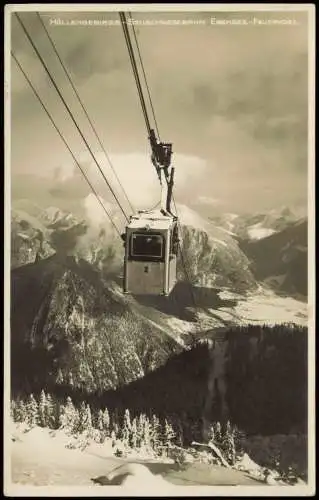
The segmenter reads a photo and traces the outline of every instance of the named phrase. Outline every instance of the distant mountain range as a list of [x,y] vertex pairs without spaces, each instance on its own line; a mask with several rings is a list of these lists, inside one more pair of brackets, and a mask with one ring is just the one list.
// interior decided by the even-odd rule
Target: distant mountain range
[[308,231],[308,221],[303,210],[293,210],[286,207],[277,210],[273,210],[266,214],[246,215],[227,214],[211,218],[214,223],[228,231],[238,242],[241,249],[251,262],[250,268],[257,281],[265,283],[273,289],[294,296],[307,298],[307,289]]
[[[178,215],[182,225],[182,234],[184,262],[178,261],[178,275],[181,282],[185,281],[185,266],[187,274],[193,285],[206,288],[228,289],[241,293],[254,289],[260,281],[274,290],[300,297],[307,297],[307,218],[301,217],[287,207],[271,211],[267,214],[245,215],[226,214],[206,220],[184,205],[179,205]],[[54,254],[69,255],[83,259],[95,266],[105,275],[119,278],[122,272],[123,256],[123,242],[112,232],[109,223],[93,225],[91,220],[85,217],[81,219],[69,212],[51,206],[44,210],[26,201],[20,201],[12,211],[12,242],[11,251],[13,268]]]
[[267,237],[256,241],[243,241],[240,245],[243,251],[250,259],[252,263],[252,270],[257,280],[266,282],[271,287],[279,291],[285,292],[291,295],[307,296],[308,278],[308,254],[307,250],[308,234],[308,225],[307,220],[302,220],[289,224],[286,228]]
[[234,236],[242,240],[259,240],[283,230],[297,222],[306,218],[306,210],[302,207],[292,209],[284,206],[280,208],[271,210],[265,213],[249,214],[240,214],[242,215],[228,213],[209,218],[212,222],[230,232]]

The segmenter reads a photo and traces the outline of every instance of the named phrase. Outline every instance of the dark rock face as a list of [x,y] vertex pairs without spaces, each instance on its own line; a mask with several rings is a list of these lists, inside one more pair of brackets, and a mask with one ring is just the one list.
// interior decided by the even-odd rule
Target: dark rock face
[[[189,226],[182,226],[182,233],[184,257],[191,282],[202,287],[224,288],[228,288],[238,292],[243,292],[256,288],[256,281],[250,269],[250,264],[248,259],[239,247],[237,242],[233,238],[214,227],[215,226],[208,227],[206,231]],[[179,273],[181,280],[185,279],[182,263],[179,261]]]
[[54,250],[47,239],[48,235],[45,228],[37,219],[22,211],[16,211],[12,213],[11,226],[11,267],[13,268],[25,265],[50,256],[54,254]]
[[166,361],[172,353],[180,351],[181,347],[171,337],[145,318],[137,313],[116,297],[101,279],[99,273],[85,261],[76,262],[72,257],[61,257],[57,254],[51,258],[13,270],[12,275],[11,342],[12,354],[12,383],[17,386],[24,380],[32,384],[58,384],[78,388],[85,388],[86,392],[114,388],[143,376]]
[[289,294],[298,294],[305,297],[307,296],[308,256],[308,224],[307,220],[302,220],[281,231],[259,241],[241,242],[241,248],[251,261],[252,265],[252,269],[258,281],[265,280],[277,290],[285,292]]

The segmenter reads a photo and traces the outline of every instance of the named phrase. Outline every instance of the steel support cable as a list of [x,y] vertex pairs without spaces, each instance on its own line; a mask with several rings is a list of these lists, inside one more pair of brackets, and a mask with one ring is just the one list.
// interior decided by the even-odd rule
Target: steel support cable
[[121,233],[114,222],[111,216],[105,207],[99,196],[86,174],[66,141],[61,132],[55,123],[53,118],[44,103],[31,81],[25,72],[22,66],[13,52],[11,50],[11,55],[23,75],[28,83],[33,92],[49,119],[51,123],[57,132],[78,167],[93,193],[95,195],[103,210],[109,219],[119,236],[121,237]]
[[[148,84],[145,70],[141,55],[141,54],[137,37],[135,29],[133,22],[132,24],[132,30],[139,59],[144,79],[145,84],[147,91],[151,109],[155,126],[156,130],[159,139],[160,141],[160,135],[158,126],[155,114],[153,103],[151,96],[150,91]],[[132,22],[132,15],[129,11],[129,16]]]
[[30,35],[19,16],[15,11],[15,15],[25,34],[41,63],[60,98],[68,112],[68,113],[71,118],[87,148],[90,153],[102,176],[104,180],[109,188],[117,203],[127,222],[130,222],[123,208],[110,184],[107,179],[88,143],[73,115],[61,92],[51,74],[46,64],[34,43]]
[[41,16],[39,12],[36,13],[43,28],[57,57],[72,88],[78,100],[85,115],[98,142],[114,174],[130,207],[133,213],[135,211],[132,204],[129,199],[119,178],[117,174],[109,156],[106,151],[100,138],[97,132],[96,128],[89,115],[85,107],[77,89],[65,64],[62,59],[52,38],[48,30],[45,25]]
[[[132,29],[139,59],[142,70],[145,86],[147,90],[151,108],[154,121],[157,133],[159,138],[160,138],[159,130],[155,114],[155,110],[153,104],[145,70],[139,46],[137,37],[133,23],[132,24]],[[128,49],[130,54],[132,53],[132,57],[130,56],[132,64],[134,75],[137,74],[135,78],[139,87],[139,94],[142,90],[134,57],[134,54],[128,31],[124,13],[120,13],[123,29],[127,43]],[[179,248],[181,256],[182,266],[184,270],[184,274],[189,284],[193,304],[195,309],[199,309],[196,303],[195,297],[189,275],[186,265],[186,260],[183,253],[183,248],[179,242]],[[176,215],[178,220],[177,206],[174,197],[172,195]],[[179,231],[181,234],[181,226],[178,221]],[[142,98],[145,108],[145,103],[144,98],[142,93]],[[168,179],[165,175],[165,179],[168,185]],[[145,117],[144,109],[142,103],[142,108]],[[129,12],[130,19],[133,20],[131,15]]]
[[134,53],[129,34],[126,20],[124,12],[119,12],[121,23],[123,30],[130,59],[134,76],[136,83],[139,96],[143,113],[148,134],[150,135],[151,127],[144,98],[143,92],[140,81],[136,63]]

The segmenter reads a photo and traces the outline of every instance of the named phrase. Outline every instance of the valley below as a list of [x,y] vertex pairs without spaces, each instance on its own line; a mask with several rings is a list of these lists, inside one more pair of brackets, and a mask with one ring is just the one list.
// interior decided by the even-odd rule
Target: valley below
[[[196,481],[203,485],[265,485],[263,470],[267,468],[279,474],[276,484],[289,485],[287,478],[292,469],[297,484],[307,480],[307,383],[308,309],[303,270],[306,266],[304,225],[290,219],[267,218],[267,233],[243,231],[244,222],[238,223],[238,234],[223,221],[207,222],[186,207],[180,207],[183,239],[183,250],[189,273],[189,281],[184,278],[182,265],[178,263],[178,282],[170,297],[136,297],[122,294],[121,285],[122,248],[109,230],[90,225],[89,221],[53,207],[43,210],[25,203],[13,209],[11,277],[11,397],[16,403],[34,395],[39,404],[41,391],[49,392],[63,406],[68,396],[78,409],[84,400],[95,413],[105,408],[122,416],[127,409],[134,415],[156,413],[162,423],[170,419],[186,451],[193,441],[208,443],[211,424],[231,422],[243,437],[236,444],[246,456],[246,469],[224,469],[219,461],[208,464],[200,458],[178,470],[176,460],[164,467],[163,457],[155,459],[160,472],[170,483],[195,485]],[[15,484],[46,485],[92,485],[93,469],[97,475],[106,473],[115,463],[128,460],[139,461],[139,457],[118,458],[111,447],[103,459],[103,445],[89,442],[82,451],[65,449],[58,420],[53,430],[32,425],[26,434],[19,430],[20,420],[14,432],[19,434],[12,444],[12,479]],[[39,435],[59,460],[45,456],[37,463],[30,452],[36,444],[32,437]],[[259,467],[258,477],[247,470],[249,459]],[[273,264],[263,265],[272,250],[277,256]],[[117,439],[123,440],[122,431],[113,424]],[[284,276],[279,284],[270,278],[274,274]],[[295,258],[300,265],[293,278]],[[149,466],[151,454],[141,460]],[[263,218],[251,221],[261,227]],[[284,256],[282,266],[278,257],[282,251]],[[64,455],[67,467],[61,466]],[[252,234],[253,240],[242,239]]]

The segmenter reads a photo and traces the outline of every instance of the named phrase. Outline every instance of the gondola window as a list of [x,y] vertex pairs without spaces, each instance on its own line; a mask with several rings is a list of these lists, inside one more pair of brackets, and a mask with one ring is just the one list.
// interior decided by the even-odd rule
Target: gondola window
[[154,234],[136,233],[132,235],[131,246],[131,257],[140,257],[159,258],[163,258],[163,249],[164,245],[163,236],[159,234]]

